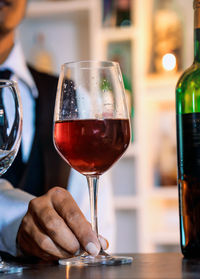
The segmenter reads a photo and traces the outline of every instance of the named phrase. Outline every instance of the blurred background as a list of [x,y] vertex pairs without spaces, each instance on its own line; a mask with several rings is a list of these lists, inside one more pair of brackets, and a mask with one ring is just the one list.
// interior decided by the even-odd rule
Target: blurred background
[[192,0],[50,0],[33,0],[28,3],[26,19],[20,27],[18,33],[28,61],[40,70],[51,73],[59,74],[61,64],[70,61],[88,59],[109,59],[119,62],[122,70],[132,125],[132,142],[125,156],[111,169],[116,220],[116,235],[115,252],[146,252],[179,251],[178,192],[176,178],[175,86],[183,70],[193,63],[193,15]]

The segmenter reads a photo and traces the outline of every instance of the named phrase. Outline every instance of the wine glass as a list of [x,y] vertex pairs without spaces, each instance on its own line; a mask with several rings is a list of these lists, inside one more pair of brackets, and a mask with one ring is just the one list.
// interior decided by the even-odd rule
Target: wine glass
[[[20,143],[21,138],[22,126],[22,110],[20,98],[18,91],[17,83],[15,81],[7,80],[0,80],[0,175],[4,174],[11,165],[18,151]],[[22,272],[22,267],[16,266],[6,263],[2,261],[0,256],[0,273],[17,273]]]
[[[86,176],[89,190],[92,228],[98,236],[97,211],[97,201],[99,176],[109,169],[122,155],[128,147],[130,140],[130,124],[126,102],[125,98],[124,87],[120,68],[118,63],[109,61],[79,61],[77,62],[67,63],[62,65],[58,86],[54,115],[54,143],[58,152],[70,166],[82,174]],[[60,259],[59,263],[65,265],[118,265],[132,262],[132,257],[119,257],[109,255],[101,249],[100,254],[94,257],[85,252],[79,256],[67,259]]]

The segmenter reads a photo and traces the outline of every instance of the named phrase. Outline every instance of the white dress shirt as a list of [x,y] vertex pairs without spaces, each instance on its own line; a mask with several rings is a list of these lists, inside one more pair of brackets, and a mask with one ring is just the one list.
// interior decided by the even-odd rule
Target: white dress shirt
[[9,69],[12,73],[10,79],[17,81],[21,98],[23,110],[23,117],[22,140],[22,159],[25,163],[28,160],[34,136],[35,128],[35,117],[34,113],[35,109],[35,102],[34,98],[38,98],[38,92],[30,72],[27,66],[20,43],[16,43],[6,61],[0,67],[0,69]]
[[[38,96],[38,92],[32,77],[27,66],[20,44],[17,42],[8,58],[4,64],[0,65],[0,69],[8,68],[14,73],[11,78],[17,81],[22,101],[23,115],[22,144],[22,157],[24,162],[28,161],[34,136],[35,128],[34,124],[35,118],[34,112],[35,110],[35,100]],[[31,195],[13,187],[9,182],[4,179],[0,179],[0,250],[5,251],[13,255],[17,255],[16,242],[16,238],[20,223],[27,210],[29,201],[35,197]],[[110,252],[114,251],[115,235],[115,221],[113,207],[112,188],[110,175],[109,173],[102,176],[99,192],[99,200],[98,204],[99,208],[99,233],[107,238],[110,243]],[[69,180],[69,190],[86,217],[90,220],[90,217],[88,193],[86,178],[73,170],[71,173]]]

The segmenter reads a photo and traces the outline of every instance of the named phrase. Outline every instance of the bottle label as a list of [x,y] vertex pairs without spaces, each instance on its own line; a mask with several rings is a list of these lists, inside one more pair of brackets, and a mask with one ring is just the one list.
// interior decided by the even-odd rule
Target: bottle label
[[195,40],[200,41],[200,28],[196,28],[195,31]]
[[177,142],[178,148],[178,159],[179,173],[183,180],[183,176],[192,176],[200,179],[200,113],[189,113],[187,114],[181,114],[177,115],[177,123],[178,121],[177,130],[178,128],[177,133],[178,138]]

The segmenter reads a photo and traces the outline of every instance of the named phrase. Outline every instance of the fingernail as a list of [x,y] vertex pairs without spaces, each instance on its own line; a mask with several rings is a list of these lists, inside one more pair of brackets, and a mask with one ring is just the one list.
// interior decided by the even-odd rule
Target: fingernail
[[87,247],[85,247],[87,252],[93,256],[97,256],[99,252],[99,250],[95,244],[91,242],[90,242],[85,246]]
[[102,236],[98,236],[98,238],[100,242],[102,249],[104,250],[108,249],[109,245],[108,241],[104,238]]

